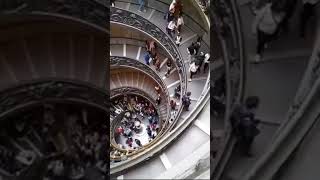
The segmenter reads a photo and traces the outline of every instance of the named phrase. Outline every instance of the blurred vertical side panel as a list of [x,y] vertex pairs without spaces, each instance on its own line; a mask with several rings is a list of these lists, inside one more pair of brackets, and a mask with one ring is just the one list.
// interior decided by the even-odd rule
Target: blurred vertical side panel
[[109,174],[108,148],[109,140],[109,1],[101,0],[0,0],[0,7],[0,160],[0,179],[4,180],[15,179],[20,180],[71,179],[105,180]]

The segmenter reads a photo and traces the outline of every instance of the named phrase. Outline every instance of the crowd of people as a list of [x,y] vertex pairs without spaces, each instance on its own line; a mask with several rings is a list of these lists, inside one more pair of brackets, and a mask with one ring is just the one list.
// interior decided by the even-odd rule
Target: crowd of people
[[208,53],[200,52],[200,54],[199,55],[199,50],[201,46],[202,37],[198,37],[196,41],[197,42],[193,42],[187,49],[188,55],[189,56],[188,59],[190,61],[189,72],[190,76],[188,81],[191,82],[194,75],[201,72],[202,64],[203,66],[203,73],[207,73],[206,72],[209,68],[210,58],[210,54]]
[[[153,65],[154,66],[156,71],[160,71],[161,66],[160,68],[162,62],[163,62],[159,57],[157,51],[157,43],[153,40],[146,40],[145,43],[146,50],[147,50],[144,56],[144,58],[145,64],[149,65]],[[166,66],[167,70],[165,74],[166,79],[170,74],[174,68],[172,62],[172,61],[169,57],[166,61]]]
[[[272,40],[279,38],[281,33],[283,32],[287,33],[289,25],[288,24],[290,19],[294,13],[294,9],[295,10],[298,3],[298,0],[289,1],[285,3],[281,3],[280,1],[268,0],[269,1],[261,6],[256,12],[256,16],[252,26],[252,33],[257,36],[257,42],[256,51],[255,62],[260,62],[264,50]],[[308,20],[309,22],[310,17],[314,15],[316,11],[316,7],[320,0],[302,0],[303,6],[300,17],[300,25],[299,29],[301,37],[304,37],[307,26]]]
[[[145,130],[146,130],[148,137],[148,141],[150,141],[156,137],[159,131],[160,127],[159,116],[153,104],[146,99],[142,97],[134,95],[125,95],[120,97],[113,101],[113,106],[117,109],[121,109],[121,112],[124,112],[124,116],[122,118],[120,124],[116,128],[116,138],[119,142],[118,141],[119,146],[123,149],[138,149],[143,146],[140,138],[145,138],[143,137],[139,137],[135,135],[138,134]],[[125,139],[125,145],[120,143],[121,139]],[[159,92],[159,97],[161,97]]]
[[[42,168],[45,172],[41,173],[44,179],[51,180],[63,177],[67,179],[82,179],[88,175],[86,170],[89,168],[95,168],[100,176],[103,177],[107,167],[107,162],[104,154],[107,144],[108,138],[105,132],[107,131],[105,126],[101,126],[103,120],[98,120],[105,116],[96,112],[92,109],[80,108],[73,108],[69,106],[57,106],[53,104],[48,104],[27,115],[18,116],[9,121],[3,126],[5,129],[1,130],[0,141],[1,139],[0,152],[0,167],[2,171],[14,176],[22,175],[20,173],[27,173],[28,168],[39,162],[45,164]],[[84,117],[82,112],[86,112],[88,116]],[[94,122],[90,118],[97,118]],[[85,110],[79,113],[79,109]],[[68,132],[67,129],[74,129]],[[35,174],[34,176],[40,176]]]

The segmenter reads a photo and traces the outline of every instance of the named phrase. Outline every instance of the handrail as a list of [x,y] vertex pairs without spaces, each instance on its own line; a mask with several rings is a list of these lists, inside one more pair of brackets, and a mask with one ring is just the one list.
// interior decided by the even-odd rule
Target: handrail
[[[187,90],[187,74],[184,62],[181,53],[176,45],[173,41],[168,35],[155,25],[149,21],[142,17],[134,13],[121,9],[115,7],[111,7],[110,10],[111,15],[110,16],[110,22],[113,23],[128,26],[132,28],[136,29],[146,34],[151,37],[158,42],[159,45],[163,47],[168,53],[174,61],[173,61],[178,71],[181,83],[181,94],[184,95]],[[169,125],[170,127],[169,129],[174,127],[175,122],[176,123],[182,112],[183,106],[180,106],[177,112],[172,119],[174,119],[172,123]],[[182,95],[180,98],[180,102],[182,102]]]

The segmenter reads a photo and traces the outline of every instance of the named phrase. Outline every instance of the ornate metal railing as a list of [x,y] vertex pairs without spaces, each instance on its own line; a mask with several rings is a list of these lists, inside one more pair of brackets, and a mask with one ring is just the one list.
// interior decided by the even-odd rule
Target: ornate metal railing
[[91,84],[83,82],[72,80],[50,78],[47,79],[32,81],[20,84],[16,86],[0,91],[0,119],[2,119],[14,112],[21,109],[49,101],[65,102],[78,103],[84,103],[93,106],[97,107],[103,110],[107,113],[109,113],[109,96],[106,92],[99,88]]
[[[141,47],[145,47],[145,40],[137,38],[119,37],[110,37],[110,45],[121,45],[125,44],[127,45],[136,46],[137,48]],[[169,57],[171,55],[168,55],[166,51],[164,49],[158,48],[157,50],[157,54],[165,57]]]
[[115,56],[110,56],[110,67],[112,68],[121,67],[119,66],[134,68],[138,70],[142,71],[147,74],[151,77],[159,84],[163,91],[167,93],[167,88],[164,82],[163,81],[154,70],[147,65],[137,60],[125,57]]
[[[114,7],[110,7],[110,22],[127,26],[138,30],[146,34],[158,42],[159,45],[163,47],[171,57],[174,63],[179,74],[180,79],[181,83],[181,94],[184,95],[187,90],[187,73],[182,56],[178,48],[173,41],[168,35],[155,25],[146,19],[134,13]],[[174,127],[175,123],[179,118],[183,108],[184,107],[180,106],[179,110],[174,116],[172,124],[169,126]],[[182,102],[182,95],[179,101]]]
[[106,32],[107,20],[109,16],[107,2],[104,3],[100,0],[81,0],[83,1],[75,0],[0,0],[0,15],[16,14],[25,15],[34,15],[32,14],[41,15],[52,15],[58,17],[70,17],[76,20],[80,21],[85,22],[102,30]]
[[[114,97],[125,94],[132,94],[136,95],[141,96],[151,102],[154,107],[155,107],[157,112],[159,116],[161,115],[159,107],[156,106],[156,103],[154,99],[150,97],[150,95],[146,92],[140,89],[132,87],[123,87],[114,89],[111,90],[110,99],[116,98]],[[118,121],[114,121],[114,122],[110,124],[110,141],[114,148],[121,152],[125,152],[127,151],[126,149],[122,149],[115,143],[113,134],[115,131],[116,126],[120,123]],[[110,159],[111,161],[116,160],[120,160],[120,157],[116,157],[114,158],[110,157]],[[131,153],[138,150],[129,150],[129,153]],[[160,121],[160,129],[163,127]],[[168,104],[170,102],[165,101],[164,103]],[[143,150],[145,149],[139,149],[139,151]],[[127,156],[130,157],[130,154]]]
[[[185,26],[189,27],[190,29],[194,30],[195,27],[199,27],[199,30],[202,32],[208,33],[209,29],[189,14],[187,13],[189,12],[185,11],[183,13],[185,23],[186,22]],[[171,2],[167,2],[159,0],[153,0],[151,3],[150,1],[144,5],[146,6],[146,7],[162,13],[164,14],[167,13],[169,7]],[[118,2],[127,3],[129,3],[133,5],[139,5],[138,1],[132,0],[118,0]]]

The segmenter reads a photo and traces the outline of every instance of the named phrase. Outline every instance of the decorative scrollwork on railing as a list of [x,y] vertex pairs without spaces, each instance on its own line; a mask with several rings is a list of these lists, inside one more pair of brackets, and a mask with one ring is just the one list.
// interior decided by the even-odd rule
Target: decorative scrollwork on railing
[[49,13],[56,14],[60,14],[83,20],[98,26],[105,28],[106,26],[108,17],[109,17],[107,4],[101,1],[93,0],[80,0],[82,1],[76,0],[0,0],[0,14],[32,14],[43,13],[47,14]]
[[29,105],[33,103],[40,103],[44,101],[52,99],[53,100],[63,101],[82,102],[93,104],[107,111],[108,111],[109,95],[105,92],[88,84],[80,82],[65,80],[61,80],[49,79],[47,80],[41,80],[24,84],[11,88],[4,90],[0,92],[0,119],[7,115],[11,111],[18,108],[22,108]]

